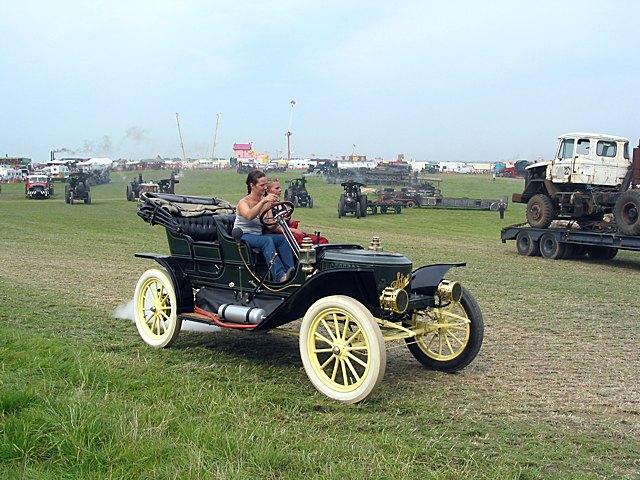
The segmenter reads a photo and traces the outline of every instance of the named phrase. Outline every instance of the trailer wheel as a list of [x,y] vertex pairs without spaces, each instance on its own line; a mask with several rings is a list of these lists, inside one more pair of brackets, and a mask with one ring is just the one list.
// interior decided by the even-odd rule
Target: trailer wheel
[[517,251],[520,255],[531,256],[536,256],[540,255],[539,241],[533,239],[529,232],[522,231],[517,234],[516,239],[516,245]]
[[590,258],[598,260],[609,260],[614,258],[618,254],[618,249],[613,247],[599,246],[589,246],[587,249],[587,254]]
[[616,202],[614,209],[614,215],[616,224],[621,233],[628,235],[640,235],[640,190],[629,190],[622,193]]
[[541,254],[544,258],[555,259],[562,259],[564,256],[566,250],[565,245],[557,240],[555,234],[551,233],[545,233],[540,239],[540,250]]
[[541,194],[536,194],[531,198],[527,204],[526,217],[527,221],[531,227],[538,228],[548,228],[557,215],[556,210],[551,200],[547,195]]

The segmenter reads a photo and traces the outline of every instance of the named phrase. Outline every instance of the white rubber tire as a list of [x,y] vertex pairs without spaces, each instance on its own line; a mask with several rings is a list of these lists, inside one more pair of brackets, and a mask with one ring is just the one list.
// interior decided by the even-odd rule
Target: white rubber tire
[[[316,389],[331,399],[346,403],[356,403],[365,400],[382,380],[386,367],[386,353],[384,339],[379,327],[369,310],[362,304],[351,297],[340,295],[335,295],[319,299],[307,311],[303,319],[300,331],[299,343],[301,359],[308,377]],[[351,331],[343,331],[343,327],[336,328],[337,334],[334,339],[325,328],[323,336],[335,343],[342,341],[342,355],[347,355],[347,359],[341,360],[338,354],[325,353],[325,358],[328,365],[324,370],[320,364],[319,354],[314,351],[316,344],[315,338],[322,320],[334,313],[345,319],[344,323],[350,323],[360,329],[360,347],[351,347],[366,351],[366,360],[359,356],[357,361],[354,354],[346,353],[350,343],[344,341],[357,336]],[[343,380],[342,384],[337,381],[335,370],[333,374],[335,378],[331,378],[327,371],[332,364],[336,370],[343,370],[340,376]],[[356,380],[349,370],[354,371],[354,365],[356,369],[363,369]],[[335,357],[333,364],[329,362],[328,356]],[[350,385],[349,377],[355,381]],[[338,338],[342,332],[344,337]],[[326,343],[321,341],[321,347]]]
[[[163,348],[169,346],[177,337],[181,328],[181,320],[177,315],[177,300],[174,287],[170,277],[166,270],[159,268],[152,268],[143,273],[137,283],[134,295],[134,318],[138,332],[145,343],[155,348]],[[162,310],[161,314],[156,314],[158,310]]]

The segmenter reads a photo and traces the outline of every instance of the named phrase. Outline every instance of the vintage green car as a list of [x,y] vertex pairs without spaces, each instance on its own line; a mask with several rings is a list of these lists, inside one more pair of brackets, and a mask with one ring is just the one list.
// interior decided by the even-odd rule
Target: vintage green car
[[[449,270],[465,263],[428,265],[413,269],[411,261],[401,254],[383,251],[376,236],[367,248],[350,244],[331,244],[315,245],[306,240],[298,247],[286,225],[294,206],[284,201],[272,219],[261,215],[262,223],[277,222],[283,229],[296,258],[296,272],[283,284],[270,279],[270,263],[241,239],[242,231],[233,228],[235,207],[221,199],[165,194],[145,193],[137,214],[151,225],[159,224],[165,227],[171,255],[138,252],[137,257],[153,259],[161,266],[143,272],[135,288],[134,304],[137,329],[143,340],[153,347],[167,347],[177,338],[183,320],[196,321],[225,328],[249,331],[282,330],[299,335],[299,350],[304,368],[313,385],[326,396],[342,402],[353,403],[364,400],[381,381],[385,371],[387,342],[404,341],[415,358],[427,368],[453,373],[465,367],[476,357],[482,344],[484,327],[481,310],[472,295],[457,282],[443,279]],[[299,330],[283,326],[301,318]]]

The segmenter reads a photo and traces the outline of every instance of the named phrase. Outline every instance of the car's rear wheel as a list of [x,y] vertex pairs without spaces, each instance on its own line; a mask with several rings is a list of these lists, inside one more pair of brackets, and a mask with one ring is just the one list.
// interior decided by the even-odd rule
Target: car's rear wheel
[[302,322],[299,340],[301,358],[307,375],[316,389],[330,398],[345,403],[355,403],[364,400],[382,380],[386,367],[386,353],[384,339],[379,327],[369,310],[357,300],[347,296],[334,295],[317,300],[307,311]]
[[422,329],[423,332],[414,337],[405,339],[410,352],[421,364],[430,369],[448,372],[454,372],[466,367],[477,355],[483,342],[484,327],[483,318],[479,305],[469,291],[463,287],[460,301],[453,301],[440,308],[434,308],[427,310],[415,311],[407,327]]
[[177,301],[174,286],[166,270],[153,268],[146,271],[142,274],[136,285],[134,296],[134,315],[136,326],[141,337],[146,343],[155,348],[161,348],[169,346],[178,336],[181,326],[181,320],[177,315]]

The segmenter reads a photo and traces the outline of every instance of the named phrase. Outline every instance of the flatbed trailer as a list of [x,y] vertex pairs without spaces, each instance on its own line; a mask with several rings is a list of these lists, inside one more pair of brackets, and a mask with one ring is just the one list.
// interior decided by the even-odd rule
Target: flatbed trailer
[[610,232],[589,231],[572,228],[550,228],[544,229],[531,227],[524,224],[508,226],[501,231],[501,239],[504,244],[508,240],[515,240],[518,253],[527,256],[540,256],[553,259],[579,258],[586,255],[595,259],[606,260],[614,258],[619,250],[640,251],[640,236],[631,236]]
[[386,214],[384,213],[393,213],[398,214],[402,213],[403,203],[398,201],[387,201],[384,200],[380,201],[369,201],[367,204],[367,209],[372,216],[378,213]]

